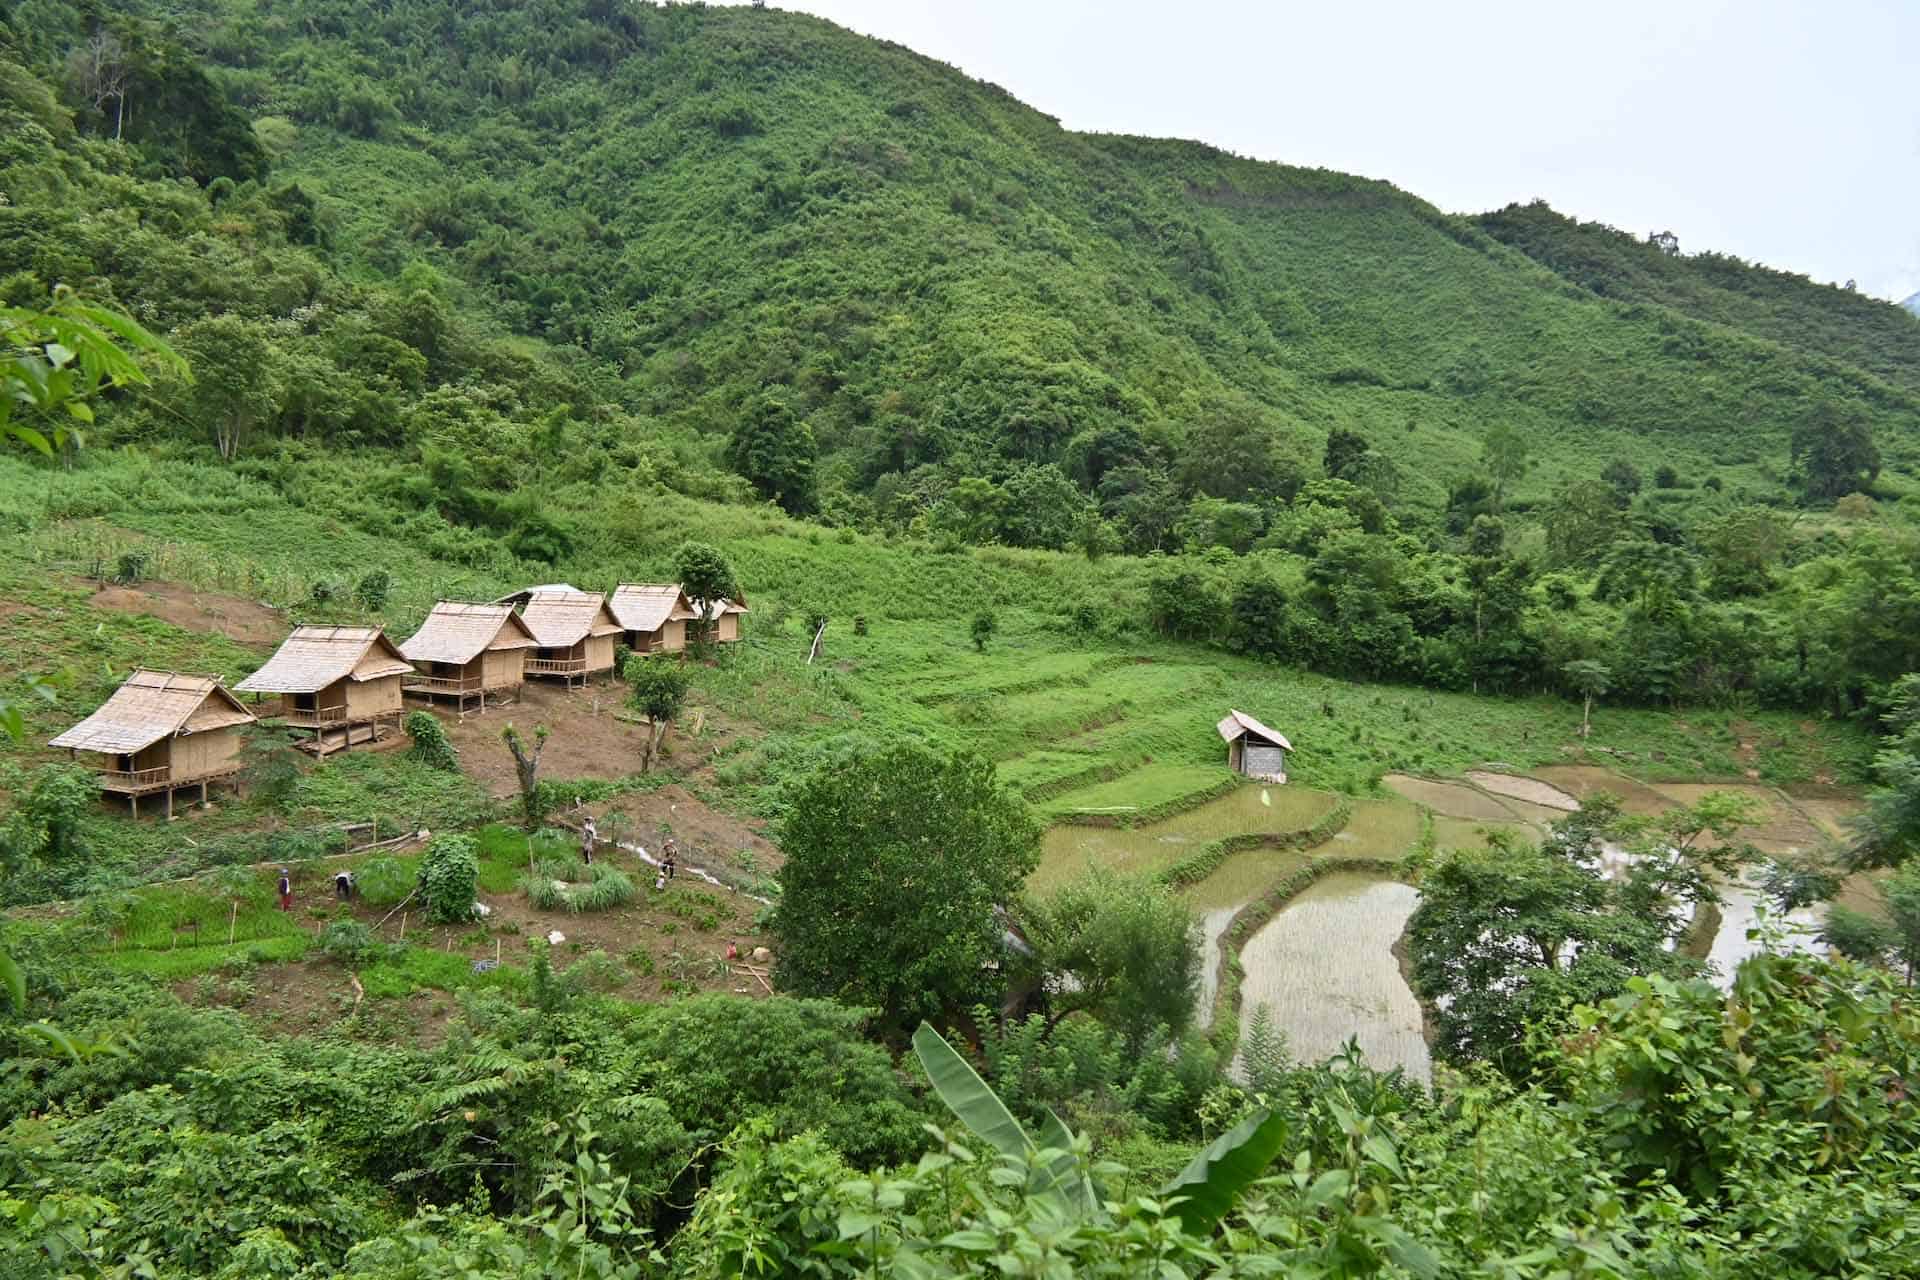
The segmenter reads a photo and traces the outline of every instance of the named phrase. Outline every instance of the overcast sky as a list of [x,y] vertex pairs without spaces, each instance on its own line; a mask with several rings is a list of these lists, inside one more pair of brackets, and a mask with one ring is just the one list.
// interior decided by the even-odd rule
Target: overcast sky
[[1671,228],[1686,252],[1710,248],[1895,299],[1920,291],[1920,0],[1689,0],[1634,4],[1405,0],[1189,0],[1188,4],[1107,0],[785,0],[784,4],[905,45],[1001,86],[1074,129],[1196,138],[1244,155],[1383,178],[1452,212],[1476,212],[1542,196],[1560,211],[1636,233]]

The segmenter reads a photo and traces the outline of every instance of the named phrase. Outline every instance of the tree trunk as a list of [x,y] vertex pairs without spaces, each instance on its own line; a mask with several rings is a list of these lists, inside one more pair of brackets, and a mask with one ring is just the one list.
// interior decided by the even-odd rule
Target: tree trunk
[[1585,696],[1583,708],[1583,721],[1581,735],[1584,741],[1590,734],[1590,716],[1593,697],[1589,694]]

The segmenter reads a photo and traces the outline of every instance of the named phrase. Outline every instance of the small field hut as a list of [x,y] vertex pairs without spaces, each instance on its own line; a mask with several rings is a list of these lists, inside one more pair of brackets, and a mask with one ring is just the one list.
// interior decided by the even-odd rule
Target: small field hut
[[91,715],[51,741],[49,745],[96,757],[99,785],[105,793],[127,796],[137,818],[140,797],[164,794],[167,816],[172,817],[174,791],[197,786],[204,804],[209,783],[240,772],[241,731],[257,718],[215,679],[142,669],[136,671]]
[[[740,635],[740,616],[749,612],[744,599],[734,600],[723,598],[713,602],[711,613],[711,634],[708,639],[714,643],[731,643],[737,641]],[[700,600],[689,600],[693,618],[691,625],[697,631],[699,620],[709,615]]]
[[624,630],[609,609],[603,593],[540,589],[528,593],[520,617],[540,646],[525,661],[528,676],[556,677],[565,681],[570,687],[593,676],[613,671],[616,640]]
[[296,627],[266,664],[235,687],[239,692],[278,696],[276,703],[257,705],[259,713],[314,732],[297,745],[321,757],[357,744],[375,741],[386,730],[397,728],[403,713],[403,681],[414,669],[379,627],[304,625]]
[[699,617],[678,584],[641,584],[623,583],[618,585],[609,600],[609,608],[625,634],[625,643],[634,653],[643,655],[679,651],[686,647],[686,622]]
[[1251,778],[1285,784],[1287,756],[1293,749],[1286,737],[1238,710],[1232,710],[1217,724],[1217,731],[1228,744],[1228,766],[1235,772]]
[[437,603],[419,630],[400,645],[400,652],[413,665],[414,673],[403,680],[404,691],[429,698],[441,697],[454,700],[461,715],[474,703],[484,712],[488,695],[500,699],[517,692],[524,680],[527,652],[539,646],[536,637],[510,605],[442,601]]

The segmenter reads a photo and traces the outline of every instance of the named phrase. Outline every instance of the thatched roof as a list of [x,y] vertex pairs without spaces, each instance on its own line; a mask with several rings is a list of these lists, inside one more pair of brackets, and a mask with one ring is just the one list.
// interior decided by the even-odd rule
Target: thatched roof
[[591,592],[536,590],[529,596],[521,613],[522,620],[543,648],[569,648],[590,636],[614,635],[624,629],[607,607],[603,593]]
[[1285,736],[1271,729],[1255,719],[1237,710],[1231,710],[1228,716],[1218,723],[1217,730],[1222,738],[1229,743],[1243,736],[1251,735],[1265,742],[1277,745],[1290,752],[1294,749]]
[[215,679],[141,669],[136,671],[91,715],[51,741],[50,746],[110,754],[135,753],[164,738],[255,722],[256,718]]
[[[744,614],[749,612],[743,595],[739,600],[721,598],[713,602],[712,617],[716,619],[727,614]],[[702,616],[702,607],[704,602],[697,600],[689,600],[695,618]]]
[[536,647],[538,643],[531,631],[510,606],[502,604],[480,604],[443,601],[436,604],[421,628],[400,645],[400,652],[411,662],[439,662],[463,665],[488,650]]
[[412,673],[412,667],[379,627],[305,625],[296,628],[265,665],[235,686],[239,691],[263,693],[316,693],[346,677],[358,682]]
[[617,586],[608,602],[611,611],[622,628],[630,631],[649,632],[657,630],[668,621],[693,619],[698,616],[678,584],[636,584],[622,583]]

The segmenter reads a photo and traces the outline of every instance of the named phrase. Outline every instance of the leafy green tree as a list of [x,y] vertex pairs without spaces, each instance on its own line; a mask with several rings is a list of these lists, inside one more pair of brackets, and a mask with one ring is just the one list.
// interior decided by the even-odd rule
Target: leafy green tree
[[978,651],[983,652],[987,641],[997,632],[998,624],[995,615],[988,610],[974,614],[969,626],[969,634]]
[[1668,948],[1669,931],[1656,919],[1626,909],[1606,880],[1588,867],[1557,853],[1528,849],[1496,832],[1488,852],[1448,854],[1421,877],[1421,901],[1407,925],[1414,988],[1434,1011],[1437,1055],[1456,1063],[1483,1059],[1518,1079],[1533,1067],[1532,1029],[1552,1030],[1575,1004],[1598,1002],[1622,990],[1628,979],[1650,973],[1689,974],[1698,967]]
[[1623,458],[1616,458],[1607,464],[1601,473],[1601,480],[1613,490],[1617,506],[1624,509],[1641,490],[1642,480],[1639,470],[1629,461]]
[[389,597],[391,586],[391,575],[385,569],[374,569],[363,575],[355,585],[354,594],[361,605],[370,612],[377,613],[385,607]]
[[184,412],[210,429],[221,459],[230,461],[237,455],[255,429],[273,418],[277,411],[274,356],[260,327],[238,315],[223,314],[194,322],[179,331],[179,350],[196,373],[193,382],[177,397]]
[[1176,1034],[1185,1029],[1194,1014],[1201,965],[1200,936],[1192,911],[1181,897],[1147,876],[1123,877],[1095,867],[1088,874],[1028,903],[1021,916],[1033,952],[1032,967],[1045,977],[1052,1023],[1076,1012],[1088,1012],[1119,1031],[1137,1049],[1156,1028]]
[[1234,587],[1230,608],[1234,643],[1241,651],[1266,657],[1285,657],[1289,617],[1287,596],[1283,588],[1266,573],[1254,572],[1241,579]]
[[1583,701],[1583,715],[1581,733],[1583,739],[1590,736],[1591,710],[1595,700],[1608,692],[1612,686],[1613,672],[1604,664],[1592,659],[1581,659],[1566,664],[1562,671]]
[[1098,520],[1091,502],[1056,465],[1048,464],[1024,466],[1011,473],[1001,487],[1006,503],[1000,519],[1000,535],[1009,545],[1058,550],[1073,544],[1085,529],[1088,519]]
[[276,809],[283,809],[290,803],[301,780],[310,770],[311,760],[294,745],[284,730],[258,724],[249,726],[243,736],[240,755],[242,764],[241,783],[248,795]]
[[1879,474],[1882,463],[1865,407],[1856,401],[1826,399],[1792,431],[1789,461],[1808,501],[1830,501],[1870,487]]
[[1854,867],[1869,868],[1896,866],[1913,860],[1920,851],[1920,674],[1907,674],[1890,688],[1882,720],[1890,735],[1873,760],[1877,786],[1868,794],[1866,809],[1852,820],[1853,838],[1848,857]]
[[781,400],[763,394],[746,405],[730,437],[726,452],[727,464],[751,482],[757,491],[792,515],[807,515],[816,508],[815,471],[817,449],[811,429]]
[[1510,424],[1502,423],[1491,429],[1482,442],[1481,461],[1483,469],[1492,482],[1492,507],[1496,515],[1504,509],[1511,487],[1526,475],[1533,465],[1530,450],[1524,437]]
[[63,764],[48,764],[34,771],[14,796],[12,808],[0,830],[0,841],[9,875],[33,868],[52,870],[73,865],[88,851],[83,829],[86,816],[98,803],[98,784],[90,772],[80,767]]
[[1563,483],[1540,512],[1552,563],[1558,566],[1590,565],[1606,555],[1610,547],[1627,529],[1613,491],[1603,482],[1575,479]]
[[1787,546],[1788,526],[1776,512],[1762,506],[1748,505],[1735,508],[1700,522],[1694,530],[1695,539],[1705,552],[1712,594],[1723,599],[1760,594],[1772,585],[1769,571],[1779,560]]
[[1372,448],[1366,437],[1357,432],[1336,426],[1330,430],[1323,454],[1323,472],[1328,478],[1349,479],[1348,470],[1360,462]]
[[718,601],[738,598],[741,590],[731,565],[717,548],[702,542],[686,542],[676,551],[673,562],[676,579],[701,613],[696,637],[702,641],[711,634]]
[[999,785],[991,762],[970,754],[943,756],[921,746],[866,749],[847,761],[818,770],[800,783],[780,825],[780,845],[787,859],[780,873],[781,893],[772,926],[778,940],[776,978],[782,989],[879,1009],[886,1027],[901,1033],[920,1019],[991,998],[999,982],[993,975],[1006,959],[998,910],[1015,902],[1038,859],[1040,827],[1023,801]]
[[642,747],[641,772],[649,772],[661,744],[683,707],[691,683],[690,674],[683,663],[668,657],[629,655],[621,673],[629,686],[628,704],[630,708],[648,720],[648,731]]

